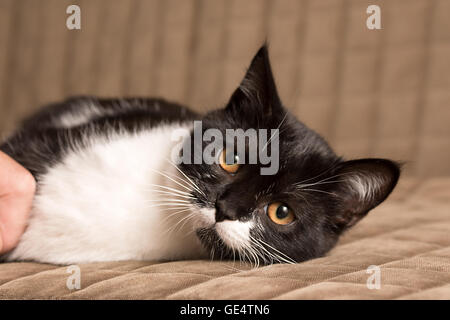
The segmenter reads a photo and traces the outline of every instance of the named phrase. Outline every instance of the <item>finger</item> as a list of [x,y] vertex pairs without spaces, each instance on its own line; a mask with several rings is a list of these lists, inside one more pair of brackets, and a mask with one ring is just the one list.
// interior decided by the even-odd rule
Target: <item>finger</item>
[[34,196],[35,188],[35,181],[32,175],[23,167],[5,154],[0,152],[0,254],[8,251],[14,248],[17,244],[21,236],[25,229]]
[[26,194],[13,194],[6,196],[0,197],[0,232],[1,240],[0,253],[7,252],[15,247],[24,231],[27,223],[29,212],[31,208],[32,198],[32,194],[28,193]]

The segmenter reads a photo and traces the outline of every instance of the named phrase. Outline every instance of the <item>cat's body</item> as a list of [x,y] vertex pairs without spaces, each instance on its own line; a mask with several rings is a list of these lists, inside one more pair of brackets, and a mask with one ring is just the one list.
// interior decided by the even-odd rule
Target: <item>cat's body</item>
[[[193,119],[199,117],[185,108],[160,100],[142,99],[120,100],[98,100],[94,98],[75,98],[34,117],[25,123],[22,134],[17,135],[1,148],[29,168],[38,180],[38,190],[27,229],[16,249],[8,255],[8,260],[32,260],[61,263],[135,259],[149,260],[199,258],[208,256],[192,229],[190,220],[175,227],[176,222],[188,215],[189,210],[167,219],[168,215],[174,212],[156,204],[168,198],[168,188],[181,189],[172,179],[179,182],[183,175],[171,164],[170,153],[175,143],[170,141],[171,133],[177,129],[191,129]],[[59,146],[49,144],[47,152],[41,143],[33,144],[34,139],[43,141],[45,136]],[[166,186],[157,193],[155,185]],[[45,168],[35,164],[42,163]],[[147,121],[152,116],[152,122]]]
[[[399,176],[398,166],[389,160],[371,159],[345,161],[338,157],[321,137],[300,122],[282,107],[278,97],[269,64],[267,50],[264,46],[255,57],[246,76],[226,107],[201,116],[184,107],[158,99],[139,99],[105,100],[93,98],[76,98],[48,108],[30,119],[7,141],[0,148],[28,169],[37,179],[38,187],[27,229],[15,249],[2,258],[9,260],[31,260],[62,264],[97,261],[128,260],[167,260],[211,257],[244,259],[260,263],[301,261],[323,255],[334,246],[340,234],[386,198],[394,187]],[[176,142],[171,140],[172,132],[179,130],[192,131],[194,120],[201,120],[205,130],[213,128],[221,132],[229,128],[279,129],[279,168],[275,175],[263,176],[259,170],[262,164],[217,163],[213,164],[173,164],[172,155]],[[183,141],[192,142],[193,149],[199,145],[188,133]],[[269,140],[263,149],[277,141]],[[227,141],[220,155],[225,154]]]

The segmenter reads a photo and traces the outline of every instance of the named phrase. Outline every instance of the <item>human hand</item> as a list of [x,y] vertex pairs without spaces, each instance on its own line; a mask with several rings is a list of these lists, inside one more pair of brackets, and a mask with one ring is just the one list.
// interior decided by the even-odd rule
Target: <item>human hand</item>
[[4,153],[0,151],[0,254],[4,253],[14,248],[18,242],[25,229],[36,187],[36,183],[32,174],[14,160]]

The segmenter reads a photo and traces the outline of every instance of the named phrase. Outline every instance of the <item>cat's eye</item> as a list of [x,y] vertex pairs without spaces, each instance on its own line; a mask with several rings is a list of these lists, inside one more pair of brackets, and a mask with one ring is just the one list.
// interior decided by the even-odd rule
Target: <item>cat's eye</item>
[[239,161],[239,156],[235,154],[233,159],[232,163],[227,163],[226,149],[223,149],[219,157],[219,164],[223,170],[224,169],[227,172],[233,174],[237,172],[240,166]]
[[294,221],[295,217],[295,216],[290,208],[284,204],[280,202],[276,202],[269,204],[267,208],[267,213],[269,217],[274,223],[282,225],[286,225]]

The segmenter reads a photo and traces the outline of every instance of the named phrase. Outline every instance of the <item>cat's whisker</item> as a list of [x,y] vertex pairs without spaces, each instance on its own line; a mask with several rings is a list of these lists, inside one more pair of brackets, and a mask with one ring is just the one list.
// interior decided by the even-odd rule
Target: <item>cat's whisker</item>
[[252,253],[255,259],[256,267],[257,269],[260,265],[260,256],[258,251],[254,248],[250,246]]
[[[164,212],[176,210],[178,210],[182,207],[170,207],[166,208],[162,208],[158,209],[160,212]],[[186,209],[190,209],[188,210],[193,209],[189,206],[186,206]]]
[[[311,185],[321,184],[325,182],[329,182],[331,178],[332,179],[348,175],[350,173],[342,173],[334,175],[333,175],[329,177],[323,179],[313,183],[306,184],[305,182],[315,179],[316,177],[309,179],[303,181],[295,184],[296,186],[300,186]],[[344,181],[338,181],[341,182],[346,182]]]
[[[273,264],[275,260],[279,262],[282,262],[278,256],[272,253],[265,248],[262,244],[257,241],[257,239],[253,238],[253,243],[258,247],[263,250],[262,254],[265,254],[270,259],[270,263]],[[265,257],[264,260],[266,261]]]
[[347,175],[350,173],[339,173],[323,179],[316,182],[314,183],[320,183],[328,181],[330,181],[330,179],[332,179],[342,177]]
[[[251,267],[255,268],[259,267],[260,261],[258,253],[251,245],[252,244],[246,244],[242,247],[241,247],[239,252],[243,255],[243,260],[249,262]],[[233,249],[233,246],[230,247]]]
[[146,200],[142,202],[150,204],[152,205],[163,204],[175,204],[177,205],[182,204],[187,205],[191,205],[193,204],[189,201],[182,199],[162,199],[158,200],[154,199],[149,199],[151,200]]
[[152,205],[145,207],[148,209],[160,208],[159,209],[159,211],[163,212],[167,211],[171,212],[170,211],[182,209],[192,209],[192,208],[189,204],[179,203],[158,203],[156,204],[150,204]]
[[187,200],[181,199],[173,199],[169,198],[167,199],[155,199],[147,200],[144,202],[149,203],[149,202],[152,203],[173,203],[171,202],[182,203],[191,204],[191,202]]
[[[267,255],[271,262],[272,264],[273,262],[273,257],[277,258],[265,248],[260,243],[255,240],[257,239],[251,238],[253,244],[257,246],[258,247],[263,250],[262,254],[265,255],[263,254]],[[263,258],[265,262],[267,261],[265,260],[267,259]]]
[[[188,220],[194,216],[195,216],[195,213],[191,213],[189,214],[185,217],[180,220],[173,226],[166,231],[166,233],[170,233],[176,230],[177,227],[180,226],[181,223],[187,219]],[[183,226],[185,225],[184,223]]]
[[155,169],[150,169],[153,171],[165,177],[178,185],[187,190],[190,192],[192,191],[189,187],[177,181],[173,178],[166,174]]
[[172,213],[171,212],[168,216],[164,217],[163,222],[165,222],[171,218],[172,217],[181,213],[183,213],[191,210],[191,208],[185,208],[187,209],[180,210],[176,212]]
[[183,228],[186,224],[188,222],[193,218],[195,217],[195,213],[193,211],[192,213],[188,215],[188,216],[183,219],[182,218],[182,222],[184,220],[183,224],[181,224],[181,227],[180,225],[179,230],[182,230]]
[[336,168],[337,164],[334,164],[332,165],[325,170],[320,173],[317,175],[313,177],[303,180],[300,182],[299,183],[299,184],[303,184],[304,183],[315,179],[320,177],[321,176],[325,174],[331,170],[335,168]]
[[[163,221],[165,221],[173,215],[174,215],[181,211],[185,211],[193,209],[189,206],[170,206],[166,207],[165,206],[158,208],[159,213],[160,212],[168,212],[165,214],[167,215],[163,217]],[[172,211],[177,210],[179,211],[174,212]],[[150,209],[152,208],[154,207],[150,207]]]
[[249,243],[247,245],[252,256],[255,262],[256,269],[257,268],[258,268],[260,264],[259,252]]
[[[169,163],[171,165],[178,171],[183,174],[184,177],[179,176],[174,173],[173,173],[169,175],[173,178],[178,180],[184,183],[188,186],[192,186],[189,178],[185,175],[184,174],[179,168],[168,159],[166,157],[166,159]],[[169,174],[169,173],[166,172],[166,174]]]
[[165,203],[161,204],[157,204],[149,206],[147,208],[164,207],[164,206],[181,207],[190,207],[186,204],[180,203]]
[[179,194],[188,196],[192,196],[191,193],[190,193],[183,191],[170,187],[165,186],[156,184],[149,184],[150,186],[157,187],[174,192]]
[[168,195],[181,198],[190,199],[197,199],[193,196],[190,196],[182,195],[171,192],[161,190],[153,189],[149,189],[149,191],[162,194],[164,195]]
[[336,196],[336,194],[326,191],[315,189],[308,188],[304,188],[300,190],[304,191],[308,191],[322,193],[327,194],[332,196]]
[[292,264],[296,264],[295,260],[280,251],[261,239],[257,239],[252,237],[254,240],[271,249],[277,253],[277,257],[278,255],[284,261],[287,263]]
[[300,189],[306,187],[314,186],[318,185],[329,184],[335,183],[346,182],[343,180],[332,180],[328,181],[319,182],[315,183],[305,184],[296,185],[296,187]]
[[191,180],[178,166],[168,159],[166,160],[176,169],[189,181],[191,186],[200,193],[204,196],[206,197],[205,193]]
[[240,251],[239,252],[240,263],[244,262],[248,260],[245,248],[244,250]]
[[295,184],[296,188],[301,191],[308,191],[322,193],[334,196],[336,196],[334,193],[322,190],[311,188],[310,187],[318,186],[328,184],[334,183],[345,182],[344,180],[329,180],[338,177],[344,176],[345,175],[349,173],[343,173],[341,174],[333,175],[333,176],[326,178],[314,183],[304,184]]
[[244,247],[243,250],[247,253],[248,253],[247,257],[247,261],[249,262],[252,269],[255,268],[256,264],[256,261],[255,263],[255,267],[253,263],[254,263],[254,256],[253,258],[250,250],[248,247]]
[[[261,151],[264,151],[267,147],[274,137],[276,133],[276,131],[269,139],[265,144],[262,149]],[[281,126],[284,122],[286,118],[288,113],[286,112],[283,118],[280,122],[280,123],[277,128],[277,130],[280,129]]]
[[254,257],[256,267],[257,269],[260,265],[260,260],[259,253],[255,250],[257,249],[253,248],[250,244],[249,247],[249,248],[253,257]]

